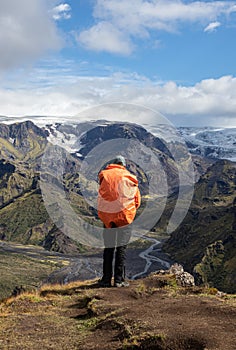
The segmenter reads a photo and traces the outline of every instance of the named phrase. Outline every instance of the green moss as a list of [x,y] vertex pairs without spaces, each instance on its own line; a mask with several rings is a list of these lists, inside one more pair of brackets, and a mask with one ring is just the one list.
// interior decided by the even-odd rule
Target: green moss
[[195,266],[194,271],[200,276],[202,281],[205,285],[209,285],[211,287],[215,287],[221,290],[228,292],[234,291],[234,279],[231,277],[234,273],[235,267],[229,259],[228,261],[227,252],[221,240],[214,243],[208,246],[202,259],[200,263]]
[[[27,234],[32,228],[45,222],[49,217],[44,205],[41,195],[32,193],[29,193],[19,198],[13,203],[9,205],[1,210],[0,223],[1,226],[4,227],[4,233],[8,239],[15,240],[22,243],[25,243],[30,240]],[[43,237],[39,237],[38,243],[35,235],[33,241],[39,244]]]

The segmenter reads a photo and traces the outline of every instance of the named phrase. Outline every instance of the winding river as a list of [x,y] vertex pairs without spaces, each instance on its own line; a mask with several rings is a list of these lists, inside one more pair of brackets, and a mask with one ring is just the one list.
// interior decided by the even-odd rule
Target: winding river
[[170,266],[170,262],[167,260],[162,259],[151,254],[153,251],[161,253],[161,242],[154,238],[146,237],[148,236],[143,236],[142,238],[153,243],[147,249],[143,251],[139,254],[140,258],[144,259],[146,262],[144,270],[132,276],[131,279],[133,280],[143,276],[143,275],[147,274],[147,273],[153,262],[158,262],[162,267],[163,265],[163,269],[168,269]]

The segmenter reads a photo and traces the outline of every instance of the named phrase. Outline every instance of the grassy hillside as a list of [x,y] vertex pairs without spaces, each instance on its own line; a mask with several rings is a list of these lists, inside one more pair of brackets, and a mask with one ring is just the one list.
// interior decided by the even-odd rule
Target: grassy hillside
[[21,287],[28,289],[34,289],[40,286],[43,280],[47,279],[47,276],[57,269],[61,268],[66,262],[61,261],[58,259],[57,261],[52,255],[51,260],[49,256],[45,259],[36,259],[28,257],[24,254],[6,252],[1,246],[0,248],[0,272],[1,276],[0,281],[0,299],[5,298],[10,295],[16,287]]
[[[24,244],[30,243],[34,243],[41,244],[45,238],[45,235],[47,231],[42,228],[47,225],[44,225],[49,218],[48,214],[45,208],[43,201],[42,196],[36,192],[30,192],[23,195],[7,206],[1,210],[0,221],[0,225],[2,232],[3,238],[9,240],[16,241],[20,242]],[[46,228],[49,229],[53,227],[52,223]]]

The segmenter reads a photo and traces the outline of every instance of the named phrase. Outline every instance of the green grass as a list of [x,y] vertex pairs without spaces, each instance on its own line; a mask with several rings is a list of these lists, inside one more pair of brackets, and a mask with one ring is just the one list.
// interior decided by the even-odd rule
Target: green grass
[[47,261],[32,259],[23,255],[14,253],[4,252],[0,248],[0,299],[10,296],[12,292],[16,286],[23,286],[27,290],[36,289],[44,279],[51,273],[55,270],[59,268],[59,264],[57,265],[54,263]]
[[[8,239],[17,241],[23,243],[27,243],[28,236],[25,234],[34,227],[43,223],[49,218],[48,214],[46,210],[41,196],[33,193],[29,193],[19,198],[14,202],[1,210],[0,225],[5,228],[4,232]],[[30,241],[30,243],[38,243],[46,237],[42,236],[40,240],[35,239],[35,242]]]

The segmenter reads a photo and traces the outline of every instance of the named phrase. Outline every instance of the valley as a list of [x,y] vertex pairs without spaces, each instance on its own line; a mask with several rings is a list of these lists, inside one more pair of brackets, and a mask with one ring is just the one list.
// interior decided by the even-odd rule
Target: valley
[[[100,278],[102,273],[102,249],[91,249],[91,252],[74,255],[69,255],[45,250],[44,248],[33,245],[24,245],[17,243],[0,241],[0,264],[1,268],[0,291],[0,299],[6,298],[7,296],[11,295],[16,287],[21,287],[26,291],[36,290],[44,284],[66,284],[78,280],[82,281]],[[127,252],[127,263],[126,274],[128,279],[134,279],[146,276],[150,273],[160,269],[165,269],[169,267],[171,260],[164,254],[160,251],[160,242],[154,242],[155,247],[149,247],[149,241],[154,239],[147,238],[148,248],[144,249],[145,243],[145,237],[142,242],[139,244],[140,248],[128,247]]]
[[[151,133],[140,126],[130,123],[113,123],[104,121],[86,122],[75,124],[60,123],[39,127],[30,120],[14,124],[0,124],[0,234],[2,263],[6,258],[8,269],[6,281],[4,275],[6,264],[1,263],[1,273],[3,285],[8,284],[7,293],[19,285],[38,285],[44,281],[64,283],[78,279],[84,280],[97,277],[101,275],[102,247],[96,232],[94,238],[97,245],[90,244],[87,228],[101,226],[93,202],[96,197],[97,180],[96,176],[102,161],[91,152],[102,144],[109,150],[107,157],[117,150],[106,147],[107,143],[117,139],[122,141],[124,145],[133,145],[127,152],[128,168],[138,177],[142,196],[142,205],[139,212],[133,238],[128,250],[127,277],[131,279],[135,277],[140,278],[158,269],[167,268],[169,261],[176,261],[182,263],[187,271],[195,274],[199,283],[207,284],[228,292],[235,292],[235,163],[229,160],[220,160],[226,153],[215,153],[215,158],[209,153],[193,152],[193,147],[188,142],[190,155],[178,137],[167,140],[163,139],[163,125]],[[62,197],[50,197],[55,216],[48,212],[40,183],[42,177],[57,193],[62,193]],[[228,140],[227,146],[233,158],[233,130],[229,130],[225,133],[221,130],[216,139],[222,150],[222,142]],[[24,259],[28,260],[25,265],[38,272],[38,276],[31,281],[26,280],[27,269],[20,270],[19,266],[25,263]],[[42,160],[48,147],[52,147],[53,153],[52,163],[48,163],[42,170]],[[73,209],[72,214],[61,212],[57,202],[60,198]],[[90,172],[80,174],[86,154],[90,154]],[[196,139],[212,140],[213,130],[206,130]],[[79,218],[83,225],[75,226],[69,216]],[[186,136],[195,133],[192,129],[181,131]],[[157,241],[165,239],[164,245],[158,246]],[[66,234],[65,227],[66,219],[70,221]],[[57,154],[63,154],[62,160],[57,160]],[[62,171],[59,178],[57,173],[62,167]],[[135,232],[142,238],[137,240]],[[86,244],[81,243],[81,236]],[[168,133],[175,131],[169,129]],[[11,269],[10,279],[8,273]],[[70,230],[75,230],[73,235]]]

